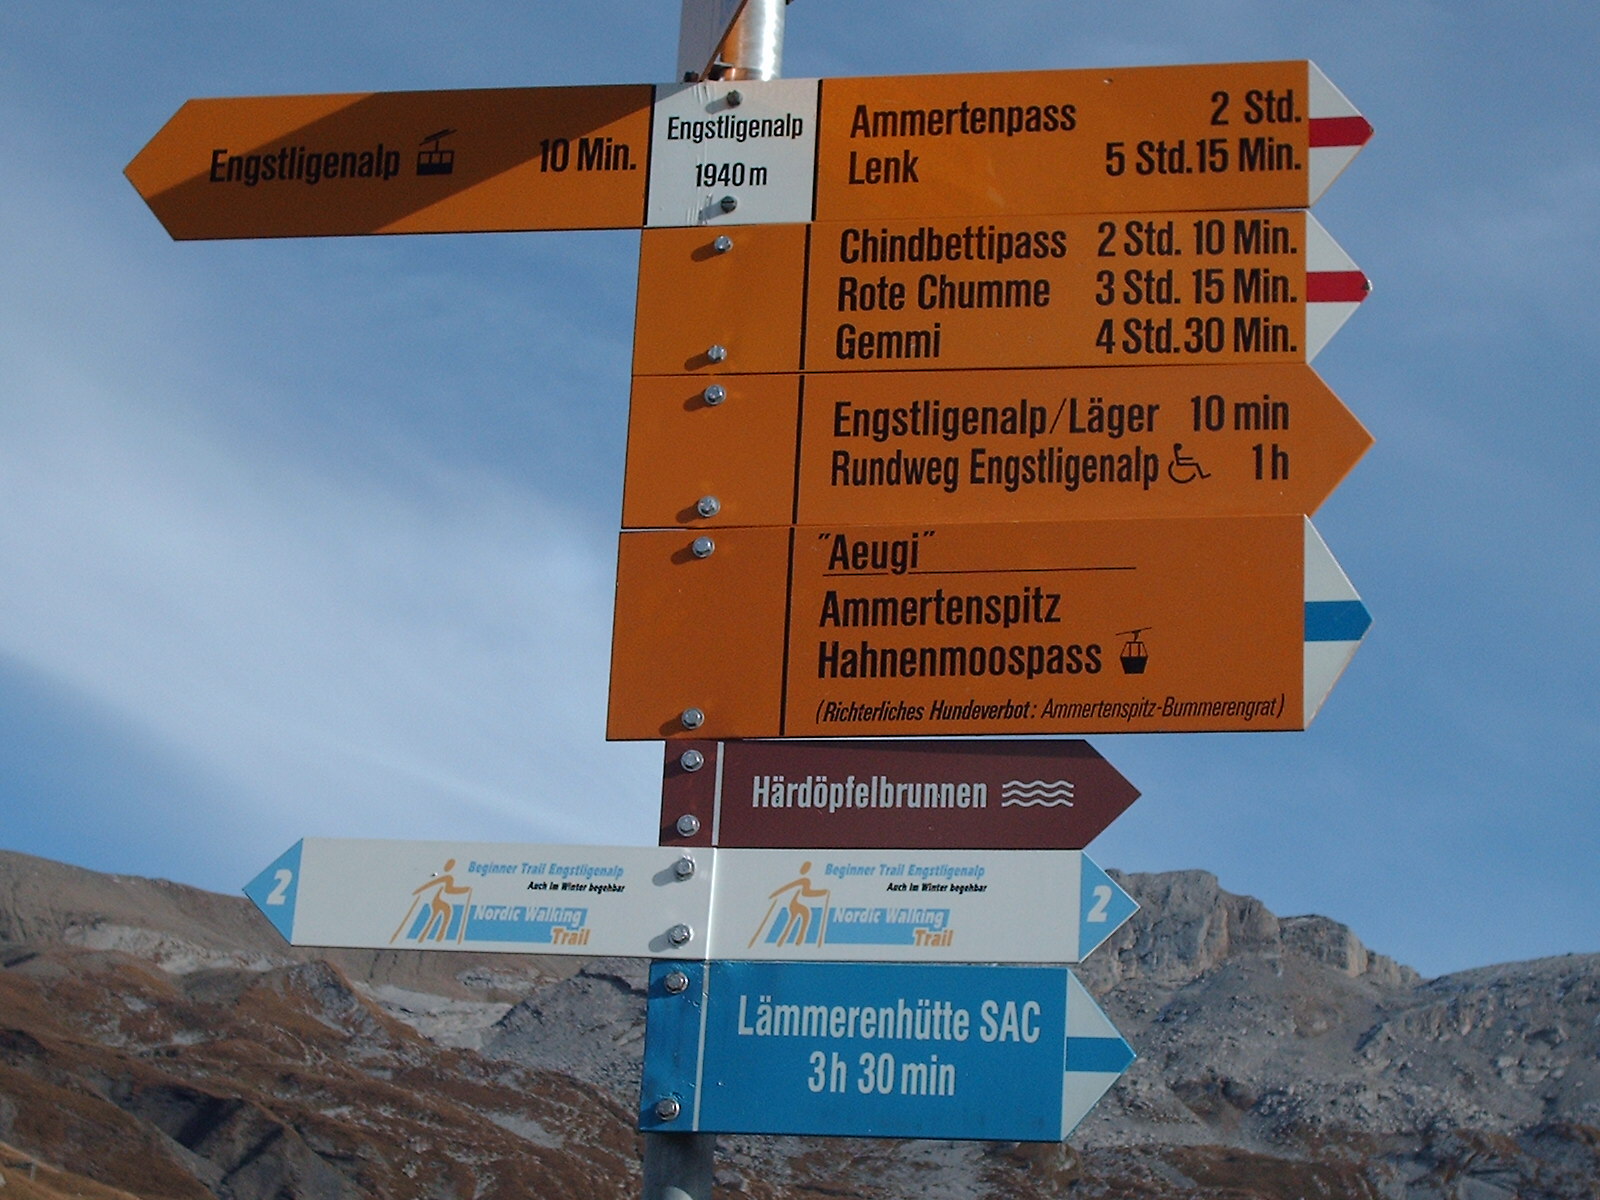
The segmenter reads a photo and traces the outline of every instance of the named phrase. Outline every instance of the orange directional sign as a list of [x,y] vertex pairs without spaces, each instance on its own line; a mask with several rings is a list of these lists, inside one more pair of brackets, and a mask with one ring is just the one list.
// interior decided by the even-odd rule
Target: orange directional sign
[[693,539],[683,530],[621,534],[608,735],[614,739],[1000,734],[1304,729],[1366,630],[1366,609],[1303,517],[1238,517],[1175,520],[727,529]]
[[[187,102],[126,171],[170,234],[179,239],[747,224],[836,220],[1252,208],[1302,208],[1311,205],[1370,137],[1370,126],[1313,64],[1299,62],[828,80],[795,80],[204,99]],[[738,6],[729,0],[705,8],[701,41],[688,54],[703,56]]]
[[1367,280],[1314,219],[1304,212],[1221,212],[1125,216],[1081,215],[754,227],[719,235],[702,229],[648,230],[642,237],[634,361],[635,374],[856,371],[1235,363],[1308,363],[1367,294]]
[[652,87],[636,85],[208,99],[188,101],[127,168],[127,176],[174,238],[185,239],[636,227],[642,224],[649,153]]
[[822,81],[816,220],[856,220],[959,215],[1309,207],[1370,137],[1371,127],[1313,64],[1300,61],[1113,69],[833,79]]
[[1372,438],[1308,365],[1264,364],[1244,366],[853,373],[721,376],[722,402],[706,404],[703,379],[683,376],[637,377],[632,392],[623,510],[625,528],[854,523],[1054,521],[1091,518],[1313,513],[1370,445]]

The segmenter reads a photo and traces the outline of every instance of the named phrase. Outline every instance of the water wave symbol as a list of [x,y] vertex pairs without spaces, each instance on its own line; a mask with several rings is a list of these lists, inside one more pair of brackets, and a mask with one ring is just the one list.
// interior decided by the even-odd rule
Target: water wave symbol
[[1070,780],[1058,780],[1008,781],[1002,784],[1002,806],[1018,806],[1029,807],[1038,806],[1053,807],[1060,806],[1073,807],[1074,786]]

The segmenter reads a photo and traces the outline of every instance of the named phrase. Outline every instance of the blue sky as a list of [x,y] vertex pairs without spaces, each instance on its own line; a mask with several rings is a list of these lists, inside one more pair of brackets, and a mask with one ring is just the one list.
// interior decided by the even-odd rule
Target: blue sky
[[[120,172],[185,98],[200,96],[663,81],[676,62],[678,3],[603,0],[574,5],[291,2],[256,7],[10,0],[0,18],[0,728],[0,848],[233,892],[301,835],[645,844],[654,838],[660,746],[602,739],[637,245],[632,232],[172,243]],[[1100,863],[1132,871],[1203,867],[1283,915],[1315,911],[1350,924],[1369,946],[1429,973],[1600,947],[1597,557],[1600,339],[1593,298],[1600,267],[1600,19],[1592,5],[1336,0],[1324,4],[798,1],[789,10],[784,74],[805,77],[1312,58],[1378,130],[1314,213],[1375,283],[1375,292],[1316,360],[1317,371],[1376,437],[1376,445],[1314,519],[1376,619],[1365,645],[1307,733],[1090,738],[1145,794],[1090,850]]]

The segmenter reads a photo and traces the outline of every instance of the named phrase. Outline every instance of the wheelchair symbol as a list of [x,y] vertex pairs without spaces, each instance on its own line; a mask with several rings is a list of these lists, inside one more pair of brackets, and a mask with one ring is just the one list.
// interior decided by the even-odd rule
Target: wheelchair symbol
[[1167,468],[1169,476],[1175,484],[1186,484],[1198,479],[1210,478],[1210,473],[1203,468],[1196,459],[1183,453],[1183,443],[1173,443],[1173,459]]

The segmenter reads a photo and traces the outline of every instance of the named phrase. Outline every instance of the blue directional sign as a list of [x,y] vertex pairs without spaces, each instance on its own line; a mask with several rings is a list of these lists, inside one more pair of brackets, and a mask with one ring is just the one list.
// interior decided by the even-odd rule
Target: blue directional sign
[[1029,1141],[1063,1140],[1133,1060],[1135,1054],[1067,968],[1059,966],[824,964],[713,960],[652,965],[639,1127],[646,1132],[708,1132]]

